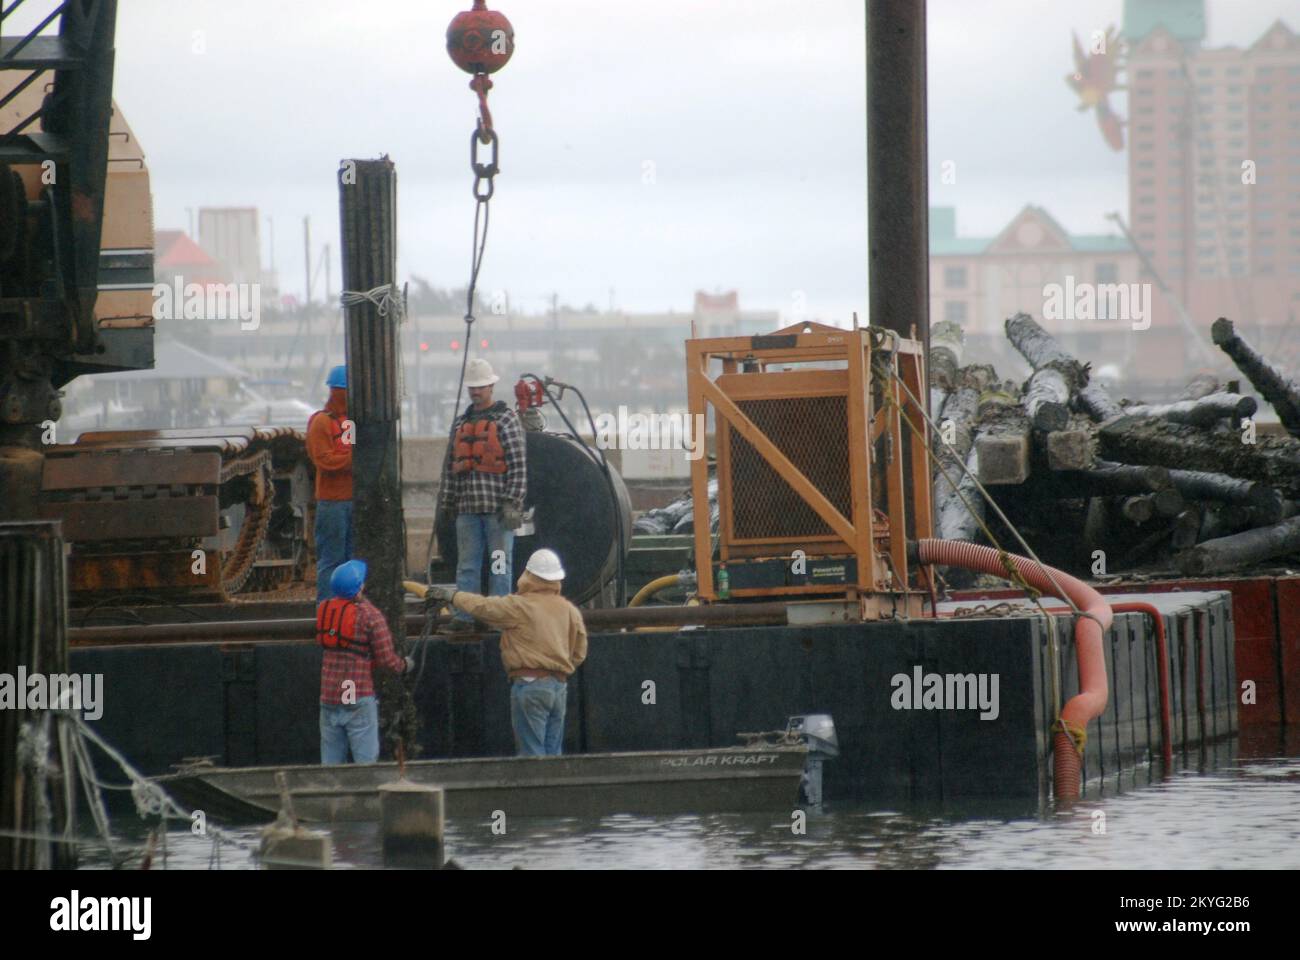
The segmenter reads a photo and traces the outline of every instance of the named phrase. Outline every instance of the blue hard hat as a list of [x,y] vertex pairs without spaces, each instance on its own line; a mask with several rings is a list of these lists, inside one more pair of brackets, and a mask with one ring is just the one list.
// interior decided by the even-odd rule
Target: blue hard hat
[[332,368],[329,373],[326,382],[327,387],[347,389],[347,370],[346,365],[339,365]]
[[358,593],[364,584],[368,569],[366,563],[361,560],[350,560],[338,566],[331,575],[330,586],[334,596],[350,599]]

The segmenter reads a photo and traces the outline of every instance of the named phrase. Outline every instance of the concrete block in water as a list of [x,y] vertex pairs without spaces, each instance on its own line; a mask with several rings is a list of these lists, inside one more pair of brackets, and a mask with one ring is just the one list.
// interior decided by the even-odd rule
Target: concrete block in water
[[444,864],[445,800],[442,788],[410,783],[404,779],[378,787],[381,805],[381,831],[384,862],[386,866],[416,869],[442,869]]
[[289,826],[278,822],[265,828],[262,833],[259,857],[264,868],[270,870],[313,869],[330,869],[332,865],[332,847],[328,833]]

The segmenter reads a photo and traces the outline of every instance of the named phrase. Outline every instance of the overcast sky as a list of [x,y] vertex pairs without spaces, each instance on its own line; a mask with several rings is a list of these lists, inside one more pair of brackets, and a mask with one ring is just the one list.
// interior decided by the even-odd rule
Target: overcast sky
[[[866,302],[866,231],[863,0],[501,0],[516,30],[517,51],[491,94],[502,162],[481,288],[505,288],[522,309],[540,310],[553,290],[573,305],[613,303],[629,310],[689,309],[695,289],[739,289],[743,307],[788,310],[801,291],[812,315],[841,322]],[[118,20],[115,96],[148,155],[158,228],[187,228],[189,207],[235,205],[262,209],[264,261],[270,258],[266,216],[274,218],[275,260],[286,292],[303,288],[302,217],[309,214],[315,245],[331,242],[338,290],[336,166],[341,158],[391,155],[399,176],[399,280],[416,273],[448,288],[466,283],[473,209],[467,152],[476,107],[467,80],[444,53],[446,24],[468,0],[122,0]],[[1104,213],[1127,208],[1124,155],[1105,147],[1091,114],[1080,114],[1063,78],[1072,68],[1070,35],[1120,23],[1122,0],[929,0],[929,99],[931,203],[956,205],[960,233],[991,234],[1028,202],[1042,204],[1073,232],[1107,232]],[[1279,16],[1300,30],[1296,0],[1209,0],[1210,44],[1249,45]],[[957,184],[944,186],[937,178],[944,160],[956,161]]]

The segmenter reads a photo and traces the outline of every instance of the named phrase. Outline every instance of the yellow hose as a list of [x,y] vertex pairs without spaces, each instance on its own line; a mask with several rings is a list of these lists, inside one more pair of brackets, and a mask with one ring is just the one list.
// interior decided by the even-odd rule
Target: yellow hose
[[665,589],[679,584],[680,578],[678,574],[670,574],[653,580],[640,589],[629,603],[628,607],[636,607],[641,605],[652,596]]
[[[681,630],[680,626],[669,625],[671,626],[645,626],[633,628],[632,632],[637,633],[662,632],[671,632],[675,633]],[[691,596],[683,606],[691,607],[700,606],[700,602],[696,596]]]

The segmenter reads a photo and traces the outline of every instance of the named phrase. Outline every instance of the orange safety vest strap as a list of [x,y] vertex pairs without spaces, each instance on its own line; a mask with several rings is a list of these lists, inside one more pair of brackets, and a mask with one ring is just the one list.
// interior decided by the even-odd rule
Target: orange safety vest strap
[[457,430],[454,450],[453,473],[463,473],[471,470],[492,474],[504,474],[507,470],[503,448],[499,440],[497,423],[490,419],[463,423]]
[[318,643],[323,647],[366,657],[370,657],[370,645],[368,640],[357,638],[356,633],[357,606],[354,600],[335,597],[321,603],[318,609],[316,630]]
[[312,423],[317,416],[327,416],[332,422],[331,438],[335,440],[342,436],[343,430],[338,417],[333,412],[326,410],[316,410],[309,418],[307,425],[307,430],[310,431]]

